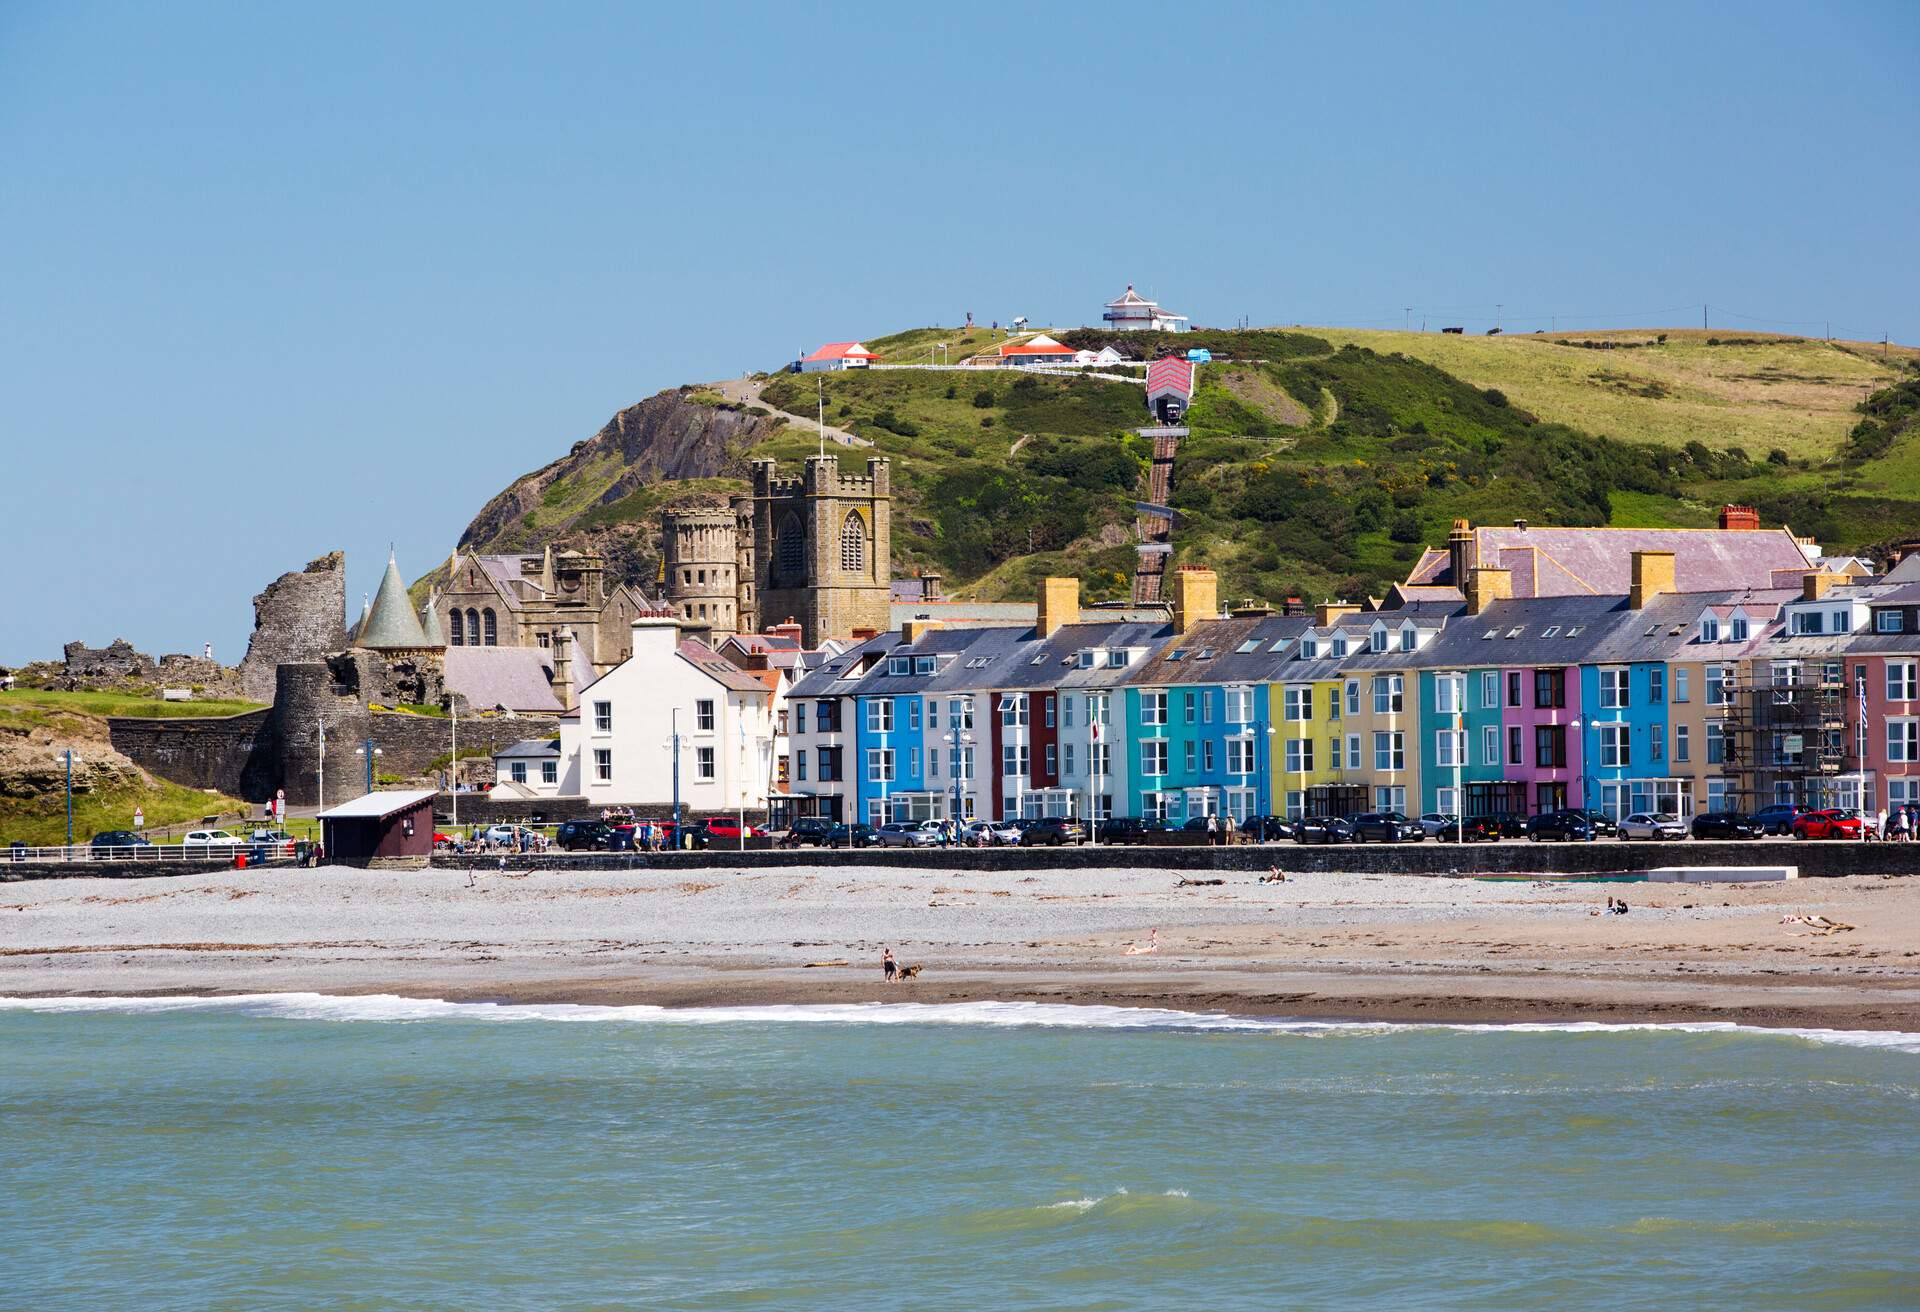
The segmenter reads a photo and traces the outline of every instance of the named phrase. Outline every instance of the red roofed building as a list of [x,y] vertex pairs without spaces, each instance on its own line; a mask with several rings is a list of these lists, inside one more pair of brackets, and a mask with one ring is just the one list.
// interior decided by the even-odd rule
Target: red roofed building
[[1038,334],[1030,338],[1003,343],[997,350],[1001,363],[1022,366],[1074,363],[1077,354],[1074,348],[1067,346],[1044,334]]
[[1177,423],[1188,407],[1193,393],[1196,367],[1191,361],[1175,356],[1165,356],[1156,360],[1149,366],[1145,380],[1147,405],[1162,423]]
[[799,361],[797,372],[824,372],[866,367],[880,357],[856,341],[828,343]]

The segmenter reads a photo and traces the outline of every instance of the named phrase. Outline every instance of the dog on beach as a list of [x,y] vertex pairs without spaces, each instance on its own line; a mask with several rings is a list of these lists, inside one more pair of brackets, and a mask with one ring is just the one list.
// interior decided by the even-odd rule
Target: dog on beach
[[897,970],[897,978],[902,981],[916,978],[920,975],[922,968],[919,964],[902,966]]

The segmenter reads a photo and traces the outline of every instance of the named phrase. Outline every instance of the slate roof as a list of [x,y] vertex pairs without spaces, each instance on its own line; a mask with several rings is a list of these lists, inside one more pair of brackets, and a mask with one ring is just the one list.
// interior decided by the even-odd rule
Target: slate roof
[[[1655,529],[1481,526],[1473,529],[1479,565],[1512,570],[1514,597],[1625,594],[1630,586],[1633,552],[1647,550],[1674,552],[1676,590],[1690,592],[1780,585],[1779,575],[1800,576],[1812,568],[1796,540],[1785,530]],[[1404,587],[1448,586],[1464,590],[1466,580],[1454,580],[1448,551],[1428,548],[1408,576]]]
[[548,714],[564,710],[552,688],[553,663],[549,650],[535,647],[462,647],[448,647],[443,661],[447,689],[462,694],[475,709],[503,708],[513,711]]
[[[1737,660],[1777,617],[1781,604],[1799,597],[1799,589],[1744,590],[1661,594],[1639,612],[1625,612],[1625,619],[1592,646],[1587,662],[1622,664],[1641,662]],[[1698,619],[1710,610],[1723,620],[1737,610],[1745,613],[1753,623],[1748,640],[1741,642],[1701,642]]]
[[685,638],[678,646],[679,655],[730,690],[740,692],[768,692],[767,685],[751,672],[743,670],[699,641]]
[[493,753],[494,758],[525,758],[558,757],[560,753],[559,739],[549,740],[525,740],[497,749]]
[[413,608],[391,550],[387,567],[369,614],[356,637],[357,646],[372,649],[419,649],[431,646]]
[[435,790],[427,789],[369,793],[318,814],[318,819],[381,819],[417,805],[436,796]]
[[1626,608],[1625,595],[1579,596],[1520,598],[1496,602],[1477,615],[1460,615],[1421,650],[1411,653],[1389,651],[1366,663],[1371,665],[1396,664],[1409,669],[1465,669],[1539,665],[1574,665],[1592,660],[1592,652],[1620,626],[1638,617]]

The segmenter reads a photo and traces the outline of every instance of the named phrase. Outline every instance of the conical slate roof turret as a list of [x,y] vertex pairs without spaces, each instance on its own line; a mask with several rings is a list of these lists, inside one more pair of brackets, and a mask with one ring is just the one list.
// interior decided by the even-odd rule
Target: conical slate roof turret
[[371,611],[357,636],[357,646],[373,649],[410,649],[425,648],[431,645],[412,606],[394,555],[391,551],[386,571],[372,604]]
[[438,595],[436,590],[430,594],[427,604],[420,613],[421,626],[428,646],[438,648],[447,646],[437,615],[437,605]]

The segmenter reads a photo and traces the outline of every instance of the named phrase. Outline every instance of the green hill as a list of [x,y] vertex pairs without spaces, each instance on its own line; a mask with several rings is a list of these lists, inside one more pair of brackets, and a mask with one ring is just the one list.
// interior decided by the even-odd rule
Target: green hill
[[[1724,501],[1744,502],[1835,549],[1865,549],[1920,526],[1920,435],[1909,394],[1920,384],[1915,352],[1781,338],[1716,339],[1705,333],[1584,334],[1506,339],[1310,330],[1201,331],[1165,338],[1082,329],[1057,334],[1076,346],[1112,345],[1139,360],[1166,346],[1209,348],[1175,473],[1176,553],[1220,568],[1229,596],[1360,595],[1401,576],[1422,545],[1444,540],[1451,519],[1574,524],[1710,524]],[[667,392],[620,413],[601,433],[497,496],[469,528],[462,545],[512,551],[563,540],[598,545],[622,576],[651,585],[658,570],[656,511],[663,505],[742,490],[753,457],[795,461],[817,450],[816,407],[851,444],[829,446],[846,463],[887,454],[896,485],[895,568],[936,567],[965,595],[1026,598],[1039,574],[1077,573],[1094,599],[1125,595],[1133,561],[1133,500],[1143,491],[1149,446],[1130,431],[1147,417],[1135,383],[982,370],[880,370],[779,376]],[[929,327],[866,341],[888,359],[918,363],[990,350],[1001,334]]]

